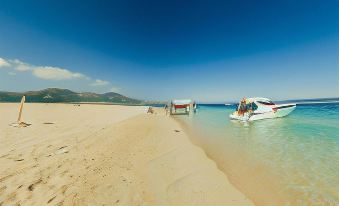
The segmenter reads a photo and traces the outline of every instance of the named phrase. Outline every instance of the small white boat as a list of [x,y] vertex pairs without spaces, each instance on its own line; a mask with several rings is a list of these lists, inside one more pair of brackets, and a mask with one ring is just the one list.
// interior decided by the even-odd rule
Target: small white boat
[[270,100],[266,98],[262,98],[258,97],[260,98],[250,98],[244,99],[240,102],[238,107],[236,111],[230,115],[230,118],[233,119],[243,121],[251,121],[264,119],[277,118],[286,116],[292,112],[296,107],[296,104],[276,104],[274,103]]

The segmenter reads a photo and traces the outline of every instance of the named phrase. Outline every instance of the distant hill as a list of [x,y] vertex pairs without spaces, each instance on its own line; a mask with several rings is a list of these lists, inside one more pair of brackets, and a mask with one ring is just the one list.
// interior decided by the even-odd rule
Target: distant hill
[[102,94],[98,94],[89,92],[78,93],[67,89],[51,88],[42,90],[38,91],[30,91],[21,93],[19,92],[8,92],[0,91],[0,102],[20,102],[23,95],[27,96],[26,97],[26,102],[34,102],[57,103],[63,103],[61,102],[67,103],[74,102],[78,103],[83,102],[95,102],[121,104],[144,104],[143,101],[127,97],[117,93],[111,92]]

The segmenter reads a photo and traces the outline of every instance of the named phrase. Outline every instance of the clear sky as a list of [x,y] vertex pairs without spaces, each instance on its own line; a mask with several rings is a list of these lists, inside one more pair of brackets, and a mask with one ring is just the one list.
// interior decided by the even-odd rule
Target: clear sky
[[28,1],[0,0],[0,90],[13,91],[35,90],[50,87],[67,88],[76,91],[91,91],[101,93],[111,91],[115,91],[131,97],[149,100],[166,100],[174,98],[191,98],[206,102],[219,102],[237,100],[244,96],[260,96],[277,99],[328,97],[339,97],[339,0],[303,0],[257,1],[249,0],[219,1],[179,0],[163,1],[159,0],[83,1],[62,0],[38,1],[34,0]]

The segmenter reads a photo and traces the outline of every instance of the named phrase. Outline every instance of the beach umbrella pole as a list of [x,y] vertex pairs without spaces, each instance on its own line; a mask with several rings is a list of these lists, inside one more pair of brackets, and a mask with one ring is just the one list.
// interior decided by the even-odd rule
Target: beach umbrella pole
[[25,96],[23,96],[21,100],[20,106],[19,109],[18,121],[17,119],[18,123],[21,123],[21,119],[23,107],[25,100]]

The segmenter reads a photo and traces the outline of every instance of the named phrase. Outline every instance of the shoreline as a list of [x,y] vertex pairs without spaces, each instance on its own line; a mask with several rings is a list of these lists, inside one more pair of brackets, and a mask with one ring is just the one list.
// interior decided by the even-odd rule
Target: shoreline
[[155,114],[145,114],[145,107],[106,105],[83,105],[79,107],[62,104],[42,104],[24,104],[23,120],[33,124],[26,128],[15,128],[8,126],[16,117],[18,104],[0,104],[0,113],[7,118],[0,119],[0,162],[3,166],[0,170],[0,203],[4,204],[39,205],[54,204],[75,205],[113,205],[230,205],[254,205],[251,201],[231,184],[225,174],[219,170],[214,162],[208,158],[203,150],[192,143],[182,127],[172,118],[164,115],[161,109],[155,109]]
[[[282,206],[287,204],[285,197],[281,196],[281,194],[278,194],[279,190],[277,185],[271,182],[278,177],[272,176],[269,177],[270,181],[266,182],[261,179],[262,182],[258,182],[258,181],[252,178],[247,175],[248,172],[245,167],[237,165],[236,169],[228,163],[226,164],[225,160],[223,159],[224,155],[220,154],[216,156],[215,151],[211,150],[210,146],[203,145],[200,139],[205,139],[207,134],[202,134],[193,130],[192,129],[188,122],[184,120],[177,117],[172,118],[184,129],[188,137],[192,143],[203,150],[208,158],[214,161],[220,171],[222,171],[232,185],[238,190],[249,198],[255,205],[266,205],[268,206],[273,205]],[[232,154],[233,153],[228,153],[227,157],[231,159],[240,158],[245,158]],[[259,170],[265,170],[263,165]],[[266,185],[262,187],[258,184]],[[234,172],[238,169],[238,170],[235,174]],[[227,148],[224,149],[227,151]]]

